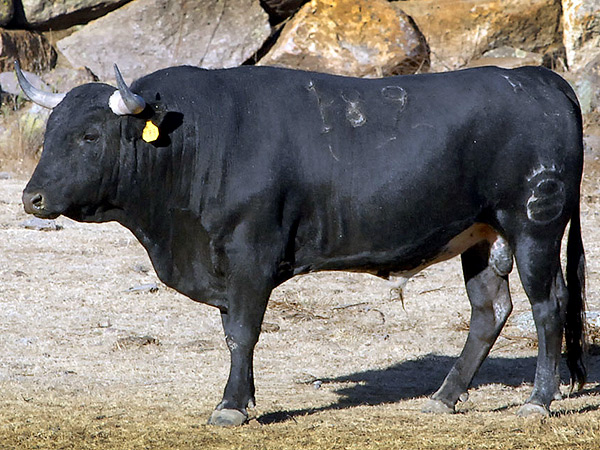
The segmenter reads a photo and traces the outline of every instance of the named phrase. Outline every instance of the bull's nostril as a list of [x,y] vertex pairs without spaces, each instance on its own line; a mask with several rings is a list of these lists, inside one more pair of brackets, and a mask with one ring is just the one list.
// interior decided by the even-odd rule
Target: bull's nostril
[[43,197],[40,193],[36,193],[31,199],[31,203],[34,208],[39,209],[43,207]]

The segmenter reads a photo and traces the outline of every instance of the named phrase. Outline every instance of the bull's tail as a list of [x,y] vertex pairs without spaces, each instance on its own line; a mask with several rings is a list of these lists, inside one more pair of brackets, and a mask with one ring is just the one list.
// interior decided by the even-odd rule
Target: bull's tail
[[571,218],[567,247],[567,256],[566,275],[568,294],[568,302],[565,325],[566,356],[571,379],[571,390],[575,389],[580,390],[585,383],[587,374],[584,360],[585,342],[585,257],[581,233],[580,212],[578,204]]

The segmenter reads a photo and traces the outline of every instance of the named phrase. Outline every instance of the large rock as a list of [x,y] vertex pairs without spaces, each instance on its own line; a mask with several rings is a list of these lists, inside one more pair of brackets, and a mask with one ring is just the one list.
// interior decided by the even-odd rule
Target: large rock
[[221,68],[238,66],[248,59],[259,49],[270,34],[268,16],[260,6],[259,0],[238,0],[234,1],[212,0],[195,1],[177,0],[136,0],[94,21],[57,43],[58,48],[74,66],[86,66],[102,80],[114,80],[113,63],[117,63],[128,81],[158,69],[174,65],[187,64],[210,68]]
[[[14,96],[23,95],[23,93],[19,85],[15,72],[11,70],[12,71],[0,72],[0,92]],[[35,88],[50,91],[50,87],[46,84],[42,78],[34,73],[24,71],[26,78]]]
[[485,51],[504,46],[514,47],[525,51],[543,53],[544,50],[561,41],[560,28],[561,9],[560,0],[408,0],[391,3],[394,7],[403,11],[412,17],[426,38],[431,50],[431,71],[440,71],[459,68],[466,65],[472,60],[481,57]]
[[0,72],[13,70],[13,61],[18,58],[23,69],[35,72],[39,72],[47,70],[53,67],[56,63],[57,55],[55,51],[46,39],[39,33],[22,30],[12,30],[0,29]]
[[10,22],[13,17],[14,11],[14,4],[13,0],[0,0],[0,26],[5,26]]
[[32,27],[55,28],[61,29],[77,23],[84,23],[88,21],[99,17],[108,11],[131,0],[54,0],[50,1],[46,0],[21,0],[22,4],[22,13],[24,17],[20,17],[19,21]]
[[569,78],[577,93],[583,114],[585,115],[592,114],[600,115],[600,52],[595,58],[575,73],[571,73]]
[[[95,81],[89,72],[84,69],[74,69],[59,67],[40,76],[25,70],[25,74],[29,82],[36,88],[50,92],[66,92],[78,86]],[[18,96],[23,94],[16,77],[15,72],[13,70],[0,73],[0,92],[3,94],[8,94],[12,96]]]
[[579,70],[592,61],[596,56],[600,55],[600,0],[562,0],[563,14],[563,37],[569,68],[573,70]]
[[413,73],[419,69],[428,66],[428,51],[422,35],[412,21],[403,13],[395,9],[385,0],[312,0],[301,8],[284,28],[275,45],[260,61],[259,65],[272,65],[363,77],[370,77],[409,73]]
[[55,92],[66,92],[80,85],[96,81],[96,79],[90,71],[85,68],[80,67],[75,69],[66,67],[57,67],[49,72],[43,74],[42,77],[43,81],[50,86],[51,90]]

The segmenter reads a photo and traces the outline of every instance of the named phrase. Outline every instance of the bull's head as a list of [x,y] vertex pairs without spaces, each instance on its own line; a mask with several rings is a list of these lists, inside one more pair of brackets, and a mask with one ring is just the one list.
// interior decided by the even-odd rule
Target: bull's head
[[123,137],[121,122],[122,116],[142,115],[147,106],[144,99],[130,90],[115,64],[115,72],[118,89],[102,83],[92,83],[77,87],[65,94],[48,93],[34,87],[26,78],[20,69],[19,64],[15,62],[15,71],[22,90],[33,102],[53,110],[49,118],[44,140],[44,147],[40,161],[23,194],[23,202],[26,212],[44,218],[53,218],[63,214],[77,220],[99,220],[102,213],[118,207],[111,203],[116,183],[114,177],[119,174],[119,148]]

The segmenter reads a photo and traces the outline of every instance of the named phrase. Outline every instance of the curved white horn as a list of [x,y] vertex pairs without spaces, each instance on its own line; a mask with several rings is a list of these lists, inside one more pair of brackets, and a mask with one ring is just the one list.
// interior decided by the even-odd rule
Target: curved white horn
[[14,64],[15,72],[20,87],[28,98],[35,103],[45,108],[52,109],[58,105],[64,98],[66,94],[64,93],[49,93],[36,88],[28,81],[21,70],[19,62],[15,60]]
[[112,95],[109,100],[109,106],[114,113],[118,115],[133,115],[141,113],[146,108],[146,103],[142,97],[132,92],[125,82],[116,64],[114,66],[116,80],[118,89]]

